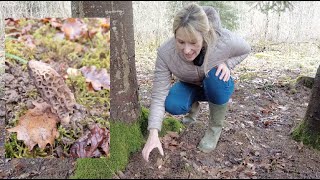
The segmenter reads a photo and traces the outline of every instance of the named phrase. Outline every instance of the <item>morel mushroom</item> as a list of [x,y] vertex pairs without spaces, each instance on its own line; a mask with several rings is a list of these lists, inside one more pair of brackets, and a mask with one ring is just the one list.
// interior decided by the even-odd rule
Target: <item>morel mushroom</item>
[[73,108],[76,104],[76,102],[73,94],[66,84],[61,76],[52,68],[48,64],[38,61],[32,60],[28,62],[28,68],[29,74],[42,98],[49,104],[51,105],[51,111],[57,114],[62,124],[65,125],[69,124],[70,120],[70,116],[73,112]]

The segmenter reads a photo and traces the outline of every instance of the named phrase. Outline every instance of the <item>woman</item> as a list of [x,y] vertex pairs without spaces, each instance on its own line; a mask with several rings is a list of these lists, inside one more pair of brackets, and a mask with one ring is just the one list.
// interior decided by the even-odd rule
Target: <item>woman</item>
[[[220,136],[224,120],[227,110],[227,103],[233,92],[234,88],[234,82],[230,75],[230,69],[232,69],[249,55],[251,47],[242,38],[221,27],[220,17],[213,7],[201,7],[196,4],[191,4],[178,12],[174,19],[173,26],[174,37],[170,39],[161,45],[158,50],[153,83],[152,98],[148,123],[149,136],[142,152],[143,158],[148,162],[149,155],[152,150],[157,147],[162,155],[164,154],[161,143],[157,134],[161,130],[163,117],[166,111],[174,115],[189,114],[184,117],[182,122],[186,124],[194,122],[199,111],[199,101],[207,101],[209,104],[210,115],[209,122],[209,127],[198,146],[201,151],[208,153],[215,149]],[[180,80],[171,87],[171,78],[172,74]]]

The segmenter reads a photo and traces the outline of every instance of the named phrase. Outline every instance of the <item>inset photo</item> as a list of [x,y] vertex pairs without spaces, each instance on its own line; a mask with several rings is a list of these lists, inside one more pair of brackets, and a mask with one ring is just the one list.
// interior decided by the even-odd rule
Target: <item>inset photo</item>
[[5,58],[3,80],[5,84],[4,88],[5,112],[5,158],[110,158],[110,127],[109,123],[110,113],[110,17],[102,18],[18,18],[5,18]]

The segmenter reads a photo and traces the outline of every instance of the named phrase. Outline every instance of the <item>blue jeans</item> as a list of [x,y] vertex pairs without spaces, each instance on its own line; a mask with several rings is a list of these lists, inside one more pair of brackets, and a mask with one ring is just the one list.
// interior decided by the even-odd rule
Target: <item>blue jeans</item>
[[215,76],[217,68],[212,68],[209,72],[207,77],[203,80],[202,87],[196,85],[183,82],[178,82],[174,84],[171,88],[167,97],[165,101],[165,110],[173,115],[178,115],[185,114],[189,112],[193,103],[197,101],[208,101],[215,104],[221,105],[227,103],[232,94],[234,90],[234,82],[232,78],[225,82],[219,79],[220,73],[219,76]]

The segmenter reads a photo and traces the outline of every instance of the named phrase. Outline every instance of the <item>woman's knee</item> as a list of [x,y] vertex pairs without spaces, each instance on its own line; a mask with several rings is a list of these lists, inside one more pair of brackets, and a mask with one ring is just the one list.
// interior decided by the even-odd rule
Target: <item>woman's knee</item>
[[209,101],[215,104],[224,104],[228,102],[230,98],[233,93],[234,89],[234,82],[232,78],[230,76],[230,79],[226,82],[222,80],[219,79],[221,73],[217,76],[215,75],[216,71],[216,68],[214,68],[209,71],[208,75],[204,80],[204,88],[207,99]]
[[177,82],[171,88],[167,97],[166,96],[165,105],[165,110],[171,114],[173,115],[177,115],[186,114],[189,110],[191,107],[192,102],[195,97],[195,92],[198,90],[190,84],[185,83],[181,82]]
[[166,112],[167,112],[173,115],[179,115],[186,114],[188,111],[190,107],[188,107],[188,103],[177,100],[173,98],[167,97],[165,101],[165,108]]

